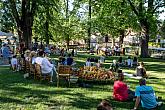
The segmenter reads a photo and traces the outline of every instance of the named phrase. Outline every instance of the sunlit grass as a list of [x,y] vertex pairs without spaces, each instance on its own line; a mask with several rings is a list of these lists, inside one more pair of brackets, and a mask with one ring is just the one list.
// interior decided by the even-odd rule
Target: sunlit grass
[[[8,67],[0,67],[0,110],[96,110],[96,107],[99,102],[103,99],[109,99],[112,104],[114,108],[115,106],[115,110],[129,110],[134,107],[134,102],[120,102],[112,100],[113,82],[105,83],[102,84],[95,82],[92,83],[90,82],[87,83],[93,86],[90,88],[83,88],[79,87],[75,84],[73,84],[69,89],[65,83],[61,85],[58,89],[56,86],[56,83],[50,84],[47,82],[41,82],[36,80],[30,79],[24,79],[22,73],[12,73],[12,71],[10,71]],[[146,69],[147,69],[147,73],[149,73],[150,77],[151,78],[147,79],[147,84],[153,87],[156,93],[156,95],[161,96],[163,101],[165,100],[165,74],[164,76],[165,70],[165,62],[164,60],[152,59],[148,58],[150,59],[139,59],[140,61],[144,61]],[[86,55],[79,55],[75,57],[74,58],[78,64],[83,65],[84,65],[87,57],[95,57],[99,58],[98,56],[94,55],[84,54]],[[138,84],[138,80],[125,78],[125,82],[130,85],[131,90],[135,90],[135,88]],[[117,59],[119,57],[107,57],[104,66],[108,69],[113,59]],[[129,68],[122,68],[124,72],[128,72],[126,73],[132,74],[135,72],[135,68],[127,69]],[[58,60],[58,56],[53,56],[54,60]],[[164,110],[165,106],[161,109]],[[125,59],[128,57],[122,57]]]

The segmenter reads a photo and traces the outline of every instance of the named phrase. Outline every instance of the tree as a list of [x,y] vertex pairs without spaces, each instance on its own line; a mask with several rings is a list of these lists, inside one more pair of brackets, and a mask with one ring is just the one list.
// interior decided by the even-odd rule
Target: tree
[[15,21],[17,28],[17,30],[19,37],[20,40],[24,40],[25,42],[25,46],[26,48],[30,48],[31,46],[32,34],[32,30],[33,22],[37,6],[37,1],[35,0],[7,0],[10,9],[13,17]]
[[149,1],[145,0],[127,0],[130,5],[130,6],[132,10],[135,14],[137,17],[137,23],[138,21],[141,27],[141,31],[143,32],[144,36],[141,37],[141,57],[149,57],[148,49],[148,45],[149,39],[151,35],[151,32],[156,30],[152,30],[153,26],[156,22],[155,23],[157,15],[159,11],[158,9],[161,7],[165,6],[165,1],[163,0],[147,0]]
[[12,20],[12,16],[8,7],[10,6],[7,4],[8,3],[4,1],[3,3],[1,0],[0,4],[1,2],[0,9],[1,13],[0,16],[0,25],[1,23],[0,30],[1,30],[5,32],[14,32],[15,24],[13,18]]
[[165,21],[164,19],[162,26],[160,28],[160,34],[165,40]]
[[[127,29],[132,27],[134,24],[134,26],[138,27],[136,23],[136,26],[134,23],[133,25],[134,21],[136,19],[134,15],[131,11],[129,7],[128,9],[128,4],[125,3],[124,0],[107,0],[101,1],[101,0],[96,3],[95,2],[94,9],[96,14],[93,16],[97,16],[94,18],[96,18],[93,23],[93,28],[97,30],[103,34],[103,35],[110,34],[112,38],[120,37],[119,38],[119,45],[120,47],[123,42],[123,40],[126,35],[127,31]],[[134,19],[132,19],[133,17]]]

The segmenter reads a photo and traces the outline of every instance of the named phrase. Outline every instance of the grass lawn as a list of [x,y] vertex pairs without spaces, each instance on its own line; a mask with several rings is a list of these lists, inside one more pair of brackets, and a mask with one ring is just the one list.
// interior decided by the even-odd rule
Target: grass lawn
[[[24,79],[22,73],[12,73],[12,71],[8,69],[10,68],[8,67],[0,67],[0,110],[96,110],[96,107],[99,102],[103,99],[109,99],[115,109],[116,110],[129,110],[134,107],[134,102],[122,102],[114,101],[112,98],[112,94],[113,82],[105,83],[107,84],[93,83],[89,83],[94,86],[91,88],[83,88],[77,87],[74,83],[69,89],[65,84],[61,85],[58,89],[56,86],[56,83],[48,84],[50,83],[44,82],[36,81],[32,79]],[[161,96],[163,101],[165,102],[165,61],[163,60],[153,59],[150,58],[146,59],[139,59],[140,61],[144,61],[147,72],[150,76],[150,77],[147,81],[148,85],[154,86],[153,87],[157,96]],[[75,59],[79,65],[85,64],[84,63],[86,59],[86,58],[92,56],[87,54],[86,54],[84,55],[78,55]],[[135,86],[138,85],[138,80],[125,78],[125,82],[129,84],[132,90],[135,90]],[[106,58],[106,62],[104,66],[109,69],[109,65],[112,61],[112,59],[117,59],[117,57],[108,57],[110,58]],[[131,74],[134,73],[134,69],[126,69],[128,68],[122,70],[125,72],[127,72]],[[161,110],[165,110],[165,106],[164,105],[161,109]],[[93,55],[93,57],[99,57],[94,55]]]

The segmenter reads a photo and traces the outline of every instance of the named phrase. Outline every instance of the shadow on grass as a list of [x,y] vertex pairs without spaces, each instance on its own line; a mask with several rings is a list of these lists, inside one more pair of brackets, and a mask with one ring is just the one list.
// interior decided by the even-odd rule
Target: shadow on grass
[[33,104],[31,103],[22,101],[17,99],[6,97],[0,97],[0,102],[3,103],[11,103],[24,104]]

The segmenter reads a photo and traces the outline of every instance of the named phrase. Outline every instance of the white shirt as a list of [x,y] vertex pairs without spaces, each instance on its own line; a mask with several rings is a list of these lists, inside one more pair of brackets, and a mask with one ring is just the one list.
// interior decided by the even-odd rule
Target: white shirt
[[39,64],[40,66],[42,63],[43,58],[42,57],[38,57],[35,59],[35,63]]
[[47,58],[43,58],[42,61],[41,66],[41,70],[43,74],[46,73],[50,73],[53,69],[54,65],[50,63],[48,59]]
[[11,64],[12,66],[17,65],[18,65],[18,61],[17,58],[12,58],[11,60]]
[[35,64],[35,61],[36,57],[32,57],[32,62],[30,63]]
[[132,66],[132,60],[131,59],[127,59],[127,64]]

